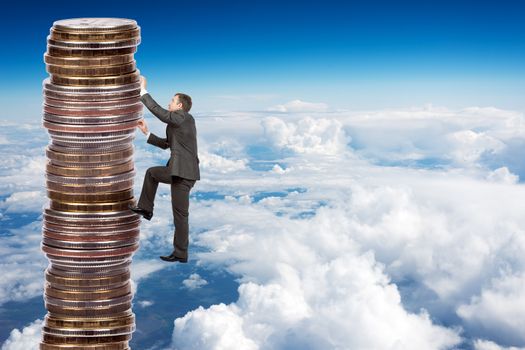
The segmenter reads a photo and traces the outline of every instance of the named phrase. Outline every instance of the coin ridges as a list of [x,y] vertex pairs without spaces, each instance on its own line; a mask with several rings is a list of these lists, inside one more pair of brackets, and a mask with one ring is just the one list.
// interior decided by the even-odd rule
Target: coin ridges
[[127,208],[136,202],[133,191],[135,174],[133,144],[137,124],[144,114],[140,96],[140,71],[134,57],[141,40],[141,29],[135,20],[122,18],[87,18],[61,19],[54,22],[47,37],[47,48],[42,57],[48,76],[42,82],[43,103],[41,125],[48,130],[50,141],[45,150],[47,159],[45,177],[48,204],[44,210],[40,249],[50,262],[45,274],[43,299],[47,312],[42,328],[40,350],[74,349],[85,350],[128,350],[130,337],[135,330],[135,316],[131,310],[133,296],[130,269],[133,255],[139,248],[141,217]]

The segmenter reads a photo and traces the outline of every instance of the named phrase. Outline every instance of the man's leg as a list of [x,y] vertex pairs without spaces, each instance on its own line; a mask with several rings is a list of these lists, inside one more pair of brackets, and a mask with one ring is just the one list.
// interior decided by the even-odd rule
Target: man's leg
[[173,254],[179,258],[188,259],[188,246],[189,240],[188,236],[189,226],[188,222],[189,212],[189,197],[191,188],[195,185],[196,180],[185,179],[177,176],[173,176],[173,181],[171,187],[172,208],[175,227],[173,242],[174,249]]
[[154,205],[154,201],[159,182],[170,184],[171,182],[171,176],[168,167],[164,166],[155,166],[147,169],[144,179],[143,185],[140,197],[137,206],[148,211],[153,212]]

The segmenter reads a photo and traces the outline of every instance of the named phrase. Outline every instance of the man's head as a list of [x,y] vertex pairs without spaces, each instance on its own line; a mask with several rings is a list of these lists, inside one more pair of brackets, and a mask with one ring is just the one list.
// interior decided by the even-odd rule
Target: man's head
[[192,106],[192,101],[190,96],[182,93],[176,93],[173,97],[168,106],[168,111],[183,110],[189,112]]

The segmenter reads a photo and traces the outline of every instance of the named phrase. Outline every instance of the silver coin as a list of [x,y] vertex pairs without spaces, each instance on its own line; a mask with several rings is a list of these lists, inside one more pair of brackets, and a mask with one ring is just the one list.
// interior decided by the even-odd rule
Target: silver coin
[[98,184],[111,183],[130,179],[134,177],[137,171],[133,170],[120,174],[108,176],[86,177],[81,177],[63,176],[51,174],[46,172],[45,176],[47,180],[53,182],[66,184],[89,185]]
[[[72,147],[59,145],[51,143],[47,147],[52,150],[58,152],[64,153],[89,155],[94,154],[107,153],[111,153],[121,151],[129,148],[134,145],[131,143],[123,143],[119,145],[112,145],[109,147],[96,147],[92,148],[78,147]],[[68,139],[62,137],[63,141]],[[86,139],[86,142],[89,142],[90,139]],[[100,144],[103,146],[105,144]]]
[[115,85],[89,86],[76,86],[60,85],[52,83],[49,76],[42,81],[43,89],[53,91],[65,93],[90,94],[98,94],[111,93],[136,90],[140,91],[140,82],[135,82],[127,84],[119,85]]
[[133,324],[128,326],[121,326],[116,328],[100,329],[93,329],[71,328],[56,328],[44,326],[42,328],[42,332],[48,334],[59,336],[76,337],[94,337],[101,336],[118,335],[131,334],[136,330],[136,326]]
[[[43,120],[55,123],[67,124],[82,125],[89,124],[93,125],[106,124],[113,124],[127,122],[142,119],[143,115],[142,111],[137,113],[119,115],[97,116],[92,117],[84,116],[66,116],[48,113],[43,113]],[[99,139],[100,138],[91,137],[92,142],[98,142],[94,140]]]
[[105,49],[122,48],[138,46],[141,41],[140,37],[132,39],[128,39],[119,41],[103,42],[83,42],[63,41],[53,40],[49,34],[47,37],[47,43],[48,47],[54,47],[70,49],[88,49],[92,50]]
[[86,17],[84,18],[75,18],[58,20],[53,22],[53,28],[62,31],[115,31],[128,30],[136,28],[140,28],[135,20],[123,18],[99,17]]
[[50,130],[48,132],[52,137],[61,138],[67,138],[84,139],[88,140],[91,138],[103,139],[120,138],[120,137],[135,133],[135,130],[127,130],[112,132],[98,134],[68,133],[58,131]]

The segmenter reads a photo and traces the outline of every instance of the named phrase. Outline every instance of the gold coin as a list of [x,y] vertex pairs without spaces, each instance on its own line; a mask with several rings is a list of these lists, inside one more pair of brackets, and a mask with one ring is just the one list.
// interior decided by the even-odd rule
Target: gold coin
[[67,203],[56,201],[50,200],[50,208],[56,210],[72,212],[111,212],[118,211],[129,210],[128,205],[134,203],[134,199],[130,199],[122,202],[112,203],[98,203],[94,204],[88,203]]
[[50,28],[50,37],[55,40],[62,41],[110,41],[119,40],[132,39],[140,37],[140,28],[130,29],[132,30],[116,31],[86,32],[78,31],[65,31],[59,30],[55,28]]
[[49,159],[45,169],[49,173],[62,176],[89,176],[89,177],[114,175],[122,173],[129,171],[134,170],[134,164],[133,159],[127,162],[122,164],[110,166],[102,166],[93,168],[71,167],[63,167],[52,164]]
[[134,54],[129,54],[117,55],[97,57],[55,57],[48,54],[44,52],[44,62],[47,64],[59,66],[78,67],[89,67],[108,66],[119,65],[127,63],[134,62]]
[[46,71],[51,74],[63,75],[68,76],[85,76],[89,77],[108,76],[120,75],[129,73],[133,72],[136,68],[135,62],[131,62],[118,65],[107,66],[87,67],[64,66],[58,65],[54,65],[46,64]]
[[80,163],[93,163],[108,162],[116,160],[126,159],[134,154],[134,147],[132,146],[122,151],[105,153],[93,154],[64,153],[58,152],[51,150],[48,145],[46,148],[46,155],[48,159],[53,160],[65,162]]
[[48,189],[47,192],[48,197],[53,200],[58,201],[76,203],[100,203],[113,202],[125,200],[133,198],[133,189],[127,189],[123,191],[110,193],[78,193],[72,194],[53,191]]
[[86,345],[79,345],[77,344],[73,346],[66,344],[49,344],[44,342],[40,342],[39,346],[39,350],[130,350],[129,346],[128,341],[124,341],[120,342],[102,342],[98,344]]
[[57,57],[75,57],[79,58],[100,57],[113,56],[127,54],[132,54],[136,52],[137,48],[136,46],[128,47],[125,48],[107,49],[92,50],[88,49],[78,49],[64,48],[49,46],[51,47],[47,47],[47,52],[50,56]]
[[46,285],[45,290],[45,294],[55,298],[73,300],[100,300],[109,299],[125,295],[131,293],[131,285],[132,284],[128,283],[123,286],[117,288],[109,289],[103,289],[87,293],[82,291],[68,291],[52,288],[50,284]]
[[55,21],[53,23],[52,29],[68,32],[70,31],[77,32],[75,31],[86,32],[109,32],[131,30],[136,28],[140,28],[135,20],[123,18],[101,17],[87,17],[83,18],[79,18],[63,19]]
[[55,84],[71,86],[108,86],[128,84],[139,81],[140,72],[138,68],[136,70],[130,73],[119,75],[99,77],[89,77],[67,76],[54,74],[50,75],[50,81]]
[[131,339],[131,335],[108,336],[106,337],[68,337],[56,336],[43,333],[42,336],[44,342],[52,344],[64,344],[77,345],[98,344],[112,342],[116,342],[127,341]]

